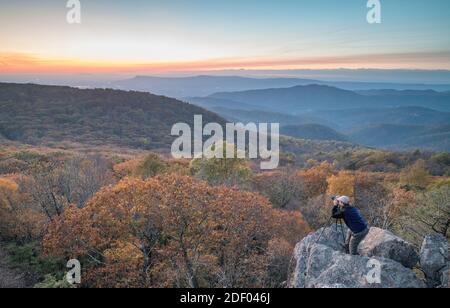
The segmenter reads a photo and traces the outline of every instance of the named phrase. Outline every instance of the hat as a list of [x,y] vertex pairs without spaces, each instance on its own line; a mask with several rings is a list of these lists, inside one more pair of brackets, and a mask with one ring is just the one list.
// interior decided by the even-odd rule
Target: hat
[[350,204],[350,198],[346,196],[340,196],[340,197],[336,199],[344,204]]

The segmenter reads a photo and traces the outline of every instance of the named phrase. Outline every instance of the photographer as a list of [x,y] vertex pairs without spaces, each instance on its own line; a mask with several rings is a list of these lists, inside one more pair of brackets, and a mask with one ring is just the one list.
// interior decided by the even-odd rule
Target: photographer
[[346,247],[348,247],[349,253],[352,255],[358,255],[358,245],[362,242],[369,232],[369,228],[367,222],[363,217],[358,209],[350,204],[350,198],[346,196],[338,196],[333,198],[334,206],[332,210],[332,218],[337,219],[343,219],[349,230],[347,234],[346,241]]

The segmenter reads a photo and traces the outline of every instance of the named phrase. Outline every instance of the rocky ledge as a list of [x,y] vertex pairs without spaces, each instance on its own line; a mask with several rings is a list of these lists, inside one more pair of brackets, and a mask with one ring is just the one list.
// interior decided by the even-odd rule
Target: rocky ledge
[[[333,226],[322,229],[305,237],[301,242],[297,244],[294,252],[295,268],[290,281],[290,287],[297,288],[419,288],[447,286],[448,282],[449,259],[448,254],[448,242],[443,236],[429,236],[425,238],[420,254],[415,249],[413,245],[388,231],[377,228],[372,228],[366,238],[358,248],[359,256],[352,256],[345,253],[344,237],[348,229],[338,226]],[[425,274],[426,279],[421,279],[415,274],[421,271]]]

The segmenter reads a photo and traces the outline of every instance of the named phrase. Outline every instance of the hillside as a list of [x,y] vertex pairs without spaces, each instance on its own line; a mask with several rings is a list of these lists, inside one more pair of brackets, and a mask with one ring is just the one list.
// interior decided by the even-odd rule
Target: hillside
[[301,139],[314,140],[344,141],[348,141],[347,137],[331,128],[323,125],[315,124],[305,124],[301,125],[290,125],[281,127],[281,134]]
[[365,108],[343,109],[330,111],[328,110],[319,110],[310,113],[311,117],[320,117],[330,123],[332,123],[341,129],[348,131],[371,125],[391,124],[396,125],[428,125],[432,126],[450,124],[450,113],[437,111],[429,108],[410,106],[412,107],[378,108]]
[[[450,139],[445,129],[436,133],[431,130],[450,124],[450,95],[446,92],[437,92],[433,90],[384,90],[350,91],[323,85],[309,85],[284,88],[217,93],[201,99],[196,97],[190,101],[218,113],[227,118],[252,120],[256,121],[261,118],[260,112],[264,113],[264,120],[270,122],[279,122],[281,126],[294,125],[315,124],[320,126],[333,127],[341,137],[333,136],[333,140],[347,140],[364,145],[385,148],[393,148],[397,150],[408,150],[416,148],[439,151],[450,151]],[[321,135],[314,134],[303,136],[289,131],[290,136],[310,138]]]
[[216,99],[224,99],[259,106],[263,108],[269,108],[274,111],[288,113],[299,113],[319,109],[355,108],[360,107],[369,107],[370,103],[367,97],[359,95],[351,91],[344,90],[327,86],[319,85],[309,85],[307,86],[297,86],[289,88],[278,88],[259,90],[254,90],[238,92],[225,92],[213,94],[209,97]]
[[450,151],[450,126],[448,125],[435,126],[433,127],[417,125],[404,125],[382,124],[380,125],[376,125],[362,129],[350,135],[352,141],[369,146],[397,149],[411,149],[418,148],[446,152]]
[[283,88],[301,85],[307,85],[316,84],[344,89],[353,91],[358,90],[386,89],[403,90],[411,89],[416,90],[426,90],[430,89],[438,91],[446,91],[450,90],[450,85],[446,84],[433,84],[373,82],[333,81],[329,81],[306,78],[254,78],[238,76],[222,76],[203,75],[199,76],[175,77],[139,76],[128,79],[116,81],[108,85],[118,89],[127,90],[144,91],[172,97],[182,98],[196,96],[207,96],[217,92],[227,92],[274,88]]
[[[206,109],[210,110],[216,108],[224,108],[238,110],[244,110],[248,111],[259,110],[265,110],[261,106],[253,105],[240,102],[236,102],[231,100],[217,98],[209,97],[189,97],[185,99],[191,103]],[[267,111],[271,110],[267,107]]]
[[173,97],[181,98],[193,96],[206,96],[217,92],[230,91],[239,91],[253,89],[263,89],[275,87],[290,87],[302,84],[307,84],[316,83],[317,80],[293,78],[250,78],[234,76],[206,76],[181,77],[164,77],[142,76],[137,76],[133,78],[114,82],[113,86],[119,89],[145,91]]
[[292,115],[286,114],[255,109],[249,110],[234,109],[223,107],[210,107],[206,109],[213,111],[226,119],[230,121],[236,121],[244,123],[252,122],[261,123],[279,123],[281,126],[296,125],[314,123],[319,123],[323,121],[321,119],[313,116],[303,115]]
[[390,108],[416,106],[433,109],[446,112],[450,110],[450,96],[446,93],[440,93],[432,91],[382,91],[356,92],[328,86],[320,85],[308,85],[286,88],[280,88],[234,92],[226,92],[218,93],[208,96],[208,98],[219,99],[253,105],[279,112],[290,113],[301,113],[312,111],[331,109],[370,108]]
[[432,90],[421,90],[423,91],[415,90],[395,90],[390,89],[386,90],[377,90],[359,91],[356,93],[372,98],[374,98],[379,102],[386,106],[392,107],[409,106],[419,106],[434,109],[436,110],[450,112],[450,95],[446,92],[439,92]]
[[399,97],[404,96],[424,96],[428,97],[439,96],[443,96],[447,95],[446,92],[438,92],[434,90],[429,89],[423,90],[405,90],[385,89],[373,89],[369,90],[359,90],[354,92],[364,95],[373,96],[385,95],[386,96],[395,96]]
[[224,120],[215,114],[198,107],[170,98],[145,93],[98,89],[90,90],[82,90],[68,87],[15,84],[0,83],[0,134],[10,140],[31,144],[44,144],[49,145],[60,142],[69,142],[95,145],[106,145],[148,149],[169,149],[173,139],[170,135],[172,125],[178,122],[192,123],[195,114],[202,114],[205,121],[223,123]]
[[[0,132],[8,141],[53,147],[59,147],[73,144],[76,148],[82,145],[96,146],[119,147],[131,149],[147,149],[168,151],[174,139],[170,134],[172,125],[179,122],[185,122],[193,126],[193,119],[195,114],[202,114],[205,122],[213,122],[224,123],[224,119],[214,113],[198,107],[173,99],[141,92],[130,92],[104,89],[84,90],[69,87],[16,84],[4,84],[0,85]],[[296,154],[300,163],[320,153],[332,153],[339,148],[347,150],[364,148],[353,144],[346,143],[305,140],[282,138],[280,142],[281,151]]]

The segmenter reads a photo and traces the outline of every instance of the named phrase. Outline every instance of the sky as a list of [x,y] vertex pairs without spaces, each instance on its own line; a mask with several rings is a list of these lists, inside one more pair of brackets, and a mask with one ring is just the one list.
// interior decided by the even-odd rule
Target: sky
[[255,0],[81,0],[81,24],[69,24],[66,20],[67,13],[66,0],[0,0],[0,74],[48,74],[53,73],[144,74],[190,71],[237,70],[241,69],[256,70],[328,69],[347,68],[450,70],[450,0],[381,0],[382,24],[369,24],[366,19],[367,11],[367,0],[279,0],[275,1]]

